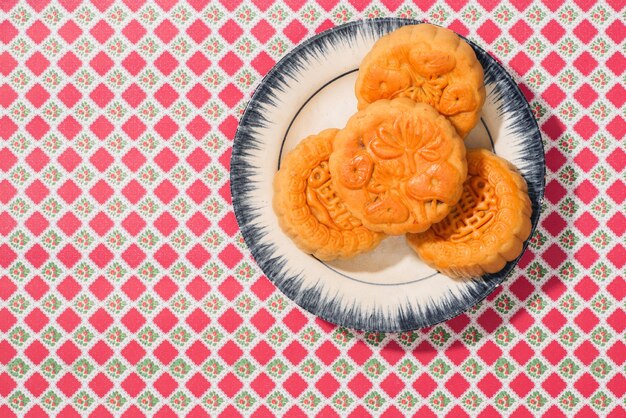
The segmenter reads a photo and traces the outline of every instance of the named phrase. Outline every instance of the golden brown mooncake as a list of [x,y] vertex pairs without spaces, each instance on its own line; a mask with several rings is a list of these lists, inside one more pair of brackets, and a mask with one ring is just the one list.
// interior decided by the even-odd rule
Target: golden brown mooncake
[[464,138],[478,122],[485,97],[483,70],[471,46],[451,30],[428,24],[404,26],[379,39],[361,62],[355,88],[359,110],[380,99],[392,99],[398,97],[407,97],[413,100],[429,104],[434,107],[452,122],[460,136]]
[[385,235],[367,230],[358,219],[351,215],[341,200],[337,197],[330,179],[328,160],[333,148],[333,143],[338,129],[327,129],[316,135],[309,136],[299,143],[295,149],[288,153],[274,179],[274,192],[273,205],[281,227],[303,251],[323,260],[350,257],[373,248],[383,239]]
[[424,233],[407,235],[408,242],[424,262],[448,276],[455,278],[467,278],[497,272],[503,268],[507,262],[516,259],[522,251],[524,242],[529,236],[531,229],[531,203],[528,196],[526,183],[516,169],[505,160],[484,149],[468,150],[468,177],[464,184],[463,195],[459,202],[444,220],[434,225]]
[[393,100],[379,100],[352,116],[345,127],[337,134],[330,160],[330,172],[334,187],[339,197],[353,214],[369,229],[392,235],[421,232],[445,217],[460,198],[467,170],[464,143],[448,120],[429,105],[415,102],[407,98],[398,98]]

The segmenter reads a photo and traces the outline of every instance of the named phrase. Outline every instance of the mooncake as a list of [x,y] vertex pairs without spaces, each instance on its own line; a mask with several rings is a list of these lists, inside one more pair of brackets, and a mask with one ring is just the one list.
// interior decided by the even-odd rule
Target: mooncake
[[392,235],[421,232],[445,217],[460,198],[467,170],[464,143],[448,120],[429,105],[415,102],[407,98],[399,98],[392,100],[380,100],[358,112],[349,119],[345,128],[338,132],[330,159],[330,172],[335,190],[350,212],[360,220],[369,229]]
[[383,239],[384,235],[365,228],[360,221],[351,214],[336,194],[330,179],[328,159],[333,148],[333,143],[338,129],[327,129],[316,135],[309,136],[300,142],[295,149],[288,153],[274,179],[274,194],[273,205],[282,229],[295,243],[303,251],[323,260],[350,257],[373,248]]
[[408,242],[424,262],[448,276],[455,278],[468,278],[496,272],[502,269],[508,261],[516,259],[522,252],[524,242],[531,232],[531,203],[528,196],[526,183],[516,169],[505,160],[484,149],[468,150],[468,176],[465,182],[461,199],[447,217],[424,233],[407,235]]
[[452,122],[460,136],[464,138],[478,122],[482,106],[485,100],[485,91],[482,68],[471,46],[450,30],[429,24],[405,26],[379,39],[361,62],[355,87],[359,110],[380,99],[390,99],[398,97],[407,97],[413,100],[429,104],[434,107]]

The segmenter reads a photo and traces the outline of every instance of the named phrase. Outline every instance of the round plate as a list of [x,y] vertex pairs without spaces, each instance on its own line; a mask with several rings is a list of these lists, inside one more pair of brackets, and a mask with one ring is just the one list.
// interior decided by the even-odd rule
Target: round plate
[[[469,280],[453,280],[426,266],[407,245],[403,236],[386,238],[375,250],[347,260],[323,262],[300,251],[281,230],[272,207],[273,188],[272,181],[284,155],[306,136],[331,127],[342,128],[356,109],[354,86],[360,61],[380,37],[404,25],[421,23],[413,20],[386,18],[354,22],[326,31],[302,43],[280,61],[265,77],[251,99],[242,118],[235,138],[231,163],[231,189],[235,213],[245,240],[256,261],[265,274],[287,296],[305,309],[332,323],[363,330],[397,332],[430,326],[458,315],[484,298],[510,274],[518,260],[508,263],[501,272]],[[545,160],[540,132],[529,106],[515,82],[496,60],[470,41],[484,69],[487,96],[481,120],[466,141],[466,146],[489,148],[518,167],[527,181],[533,208],[533,231],[537,224],[544,190]]]

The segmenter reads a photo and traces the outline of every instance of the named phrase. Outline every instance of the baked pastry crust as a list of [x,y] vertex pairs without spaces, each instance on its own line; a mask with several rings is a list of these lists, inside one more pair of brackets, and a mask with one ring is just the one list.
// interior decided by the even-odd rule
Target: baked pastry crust
[[369,229],[392,235],[421,232],[445,217],[460,198],[467,170],[464,143],[448,120],[427,104],[417,103],[405,97],[392,100],[379,100],[351,117],[346,126],[337,135],[330,161],[330,173],[337,194],[351,212]]
[[464,138],[478,122],[485,97],[483,70],[471,46],[451,30],[428,24],[407,25],[379,39],[361,62],[355,88],[359,111],[379,99],[392,99],[398,97],[408,97],[413,100],[429,104],[434,107],[452,122],[460,136]]
[[513,166],[505,160],[484,149],[468,150],[468,177],[465,182],[462,198],[445,219],[424,233],[407,235],[407,241],[424,262],[448,276],[455,278],[477,277],[486,273],[495,273],[502,269],[506,263],[518,257],[522,251],[524,241],[530,236],[532,207],[528,196],[526,182]]
[[351,215],[344,204],[337,196],[330,179],[328,160],[333,148],[333,143],[338,129],[327,129],[316,135],[311,135],[299,143],[295,149],[288,153],[274,179],[274,192],[273,205],[282,229],[303,251],[323,260],[330,260],[336,258],[346,258],[371,249],[378,245],[385,235],[367,230],[358,219]]

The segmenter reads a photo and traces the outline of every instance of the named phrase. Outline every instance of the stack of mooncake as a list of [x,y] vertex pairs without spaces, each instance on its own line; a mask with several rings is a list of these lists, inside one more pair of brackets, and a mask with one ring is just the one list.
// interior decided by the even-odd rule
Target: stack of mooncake
[[355,89],[359,109],[342,129],[328,129],[304,139],[285,158],[274,180],[274,207],[280,226],[301,250],[323,260],[350,257],[373,249],[388,235],[406,235],[408,244],[426,264],[453,278],[468,278],[496,272],[520,254],[531,230],[531,206],[525,181],[512,164],[484,149],[466,150],[464,139],[479,120],[485,97],[483,70],[471,46],[450,30],[427,24],[401,27],[377,41],[361,63]]

